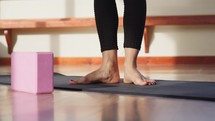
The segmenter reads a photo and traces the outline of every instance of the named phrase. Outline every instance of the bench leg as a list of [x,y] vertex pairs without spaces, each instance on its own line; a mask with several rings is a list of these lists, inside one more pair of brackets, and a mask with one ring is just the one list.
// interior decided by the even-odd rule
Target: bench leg
[[10,30],[4,30],[4,34],[7,42],[8,50],[8,54],[11,54],[13,50],[12,39],[12,30],[8,29]]
[[145,53],[149,53],[149,42],[150,44],[149,35],[149,27],[147,26],[145,26],[144,33],[144,39],[145,49]]

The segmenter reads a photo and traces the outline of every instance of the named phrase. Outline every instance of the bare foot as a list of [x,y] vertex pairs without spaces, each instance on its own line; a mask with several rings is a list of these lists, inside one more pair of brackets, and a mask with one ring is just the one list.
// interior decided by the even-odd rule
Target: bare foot
[[83,77],[78,80],[72,80],[71,79],[70,84],[83,84],[98,83],[98,82],[105,83],[119,83],[120,79],[119,74],[119,72],[113,68],[99,68],[99,69],[90,73]]
[[137,69],[137,58],[139,51],[139,50],[132,48],[125,48],[125,60],[124,67],[125,65],[124,79],[124,83],[134,83],[135,85],[139,85],[143,86],[148,85],[155,85],[156,83],[156,81],[154,80],[148,79],[141,74]]
[[103,83],[119,83],[120,79],[118,66],[117,59],[117,51],[115,50],[108,50],[110,51],[105,51],[101,54],[103,54],[103,61],[101,67],[97,70],[92,72],[81,78],[77,80],[72,80],[71,79],[70,84],[87,84],[100,82]]
[[130,69],[125,69],[124,78],[123,82],[126,83],[132,83],[136,85],[144,86],[149,85],[156,85],[156,81],[151,79],[149,79],[145,77],[135,68],[128,68]]

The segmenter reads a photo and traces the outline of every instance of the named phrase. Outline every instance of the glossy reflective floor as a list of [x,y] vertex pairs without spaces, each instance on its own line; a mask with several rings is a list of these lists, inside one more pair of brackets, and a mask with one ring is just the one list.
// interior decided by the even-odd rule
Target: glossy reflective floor
[[[85,92],[78,92],[55,90],[53,94],[36,95],[32,94],[11,91],[10,86],[0,85],[0,121],[215,121],[215,102],[192,100],[166,98],[143,96],[119,95]],[[215,81],[215,65],[179,65],[175,66],[169,65],[154,65],[149,66],[138,66],[143,74],[151,78],[158,79],[178,80],[197,81]],[[84,65],[82,66],[55,66],[55,72],[59,72],[68,75],[83,75],[99,67],[96,65]],[[10,74],[10,67],[0,66],[0,74]],[[124,68],[120,67],[122,73]],[[120,74],[123,78],[123,73]]]

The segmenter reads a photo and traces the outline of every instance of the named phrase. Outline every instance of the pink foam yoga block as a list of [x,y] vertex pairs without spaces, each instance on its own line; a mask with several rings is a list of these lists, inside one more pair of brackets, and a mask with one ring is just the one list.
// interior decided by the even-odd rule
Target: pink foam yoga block
[[13,90],[26,92],[33,93],[49,93],[53,92],[53,53],[49,52],[13,52],[11,56],[11,87]]

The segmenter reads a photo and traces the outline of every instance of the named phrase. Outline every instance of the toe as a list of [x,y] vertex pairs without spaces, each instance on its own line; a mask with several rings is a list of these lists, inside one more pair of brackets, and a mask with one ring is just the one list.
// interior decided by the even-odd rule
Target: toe
[[69,84],[78,84],[78,81],[76,80],[71,80],[70,79]]
[[142,75],[142,79],[147,82],[148,85],[156,85],[156,81],[152,79],[147,78],[143,76]]
[[154,80],[150,80],[150,82],[152,85],[156,85],[156,81]]
[[86,80],[83,78],[78,79],[80,80],[70,80],[69,83],[72,84],[82,84],[86,83]]
[[152,80],[144,80],[148,82],[148,85],[156,85],[156,82]]

